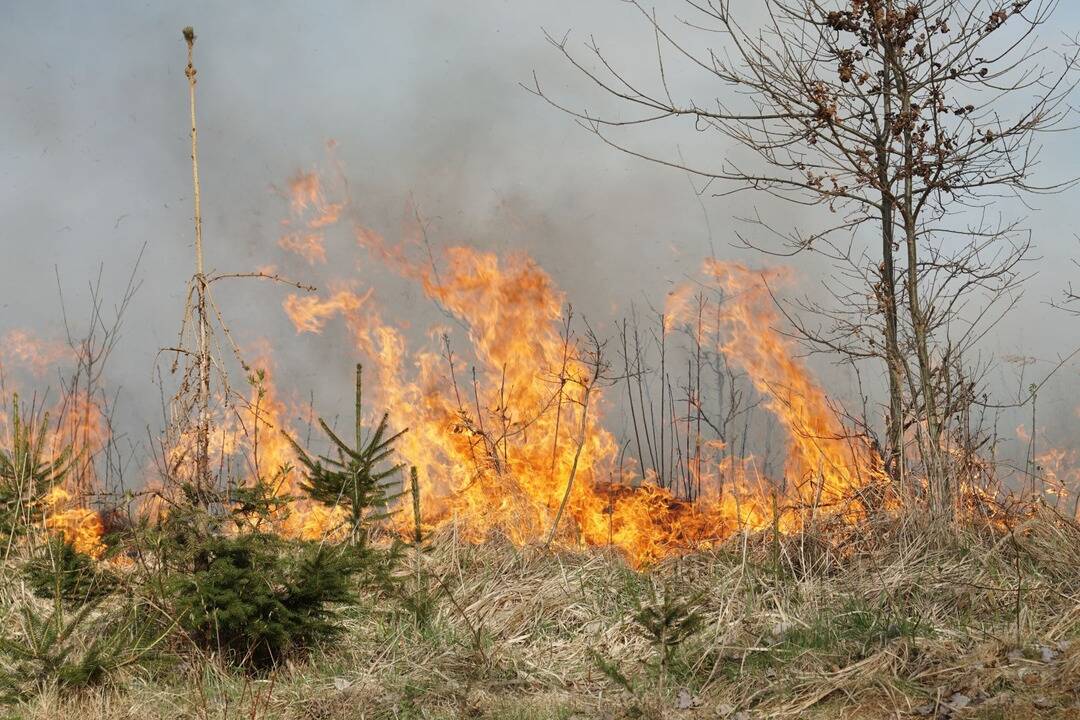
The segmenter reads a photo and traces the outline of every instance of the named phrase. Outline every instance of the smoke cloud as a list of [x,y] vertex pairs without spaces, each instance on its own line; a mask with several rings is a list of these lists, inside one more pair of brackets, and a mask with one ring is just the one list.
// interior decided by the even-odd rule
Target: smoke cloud
[[[0,10],[7,32],[2,49],[0,152],[6,170],[0,183],[0,332],[25,327],[54,340],[62,337],[57,276],[73,322],[78,327],[88,298],[86,287],[102,267],[104,287],[121,289],[143,244],[147,248],[138,274],[143,282],[109,373],[110,386],[121,387],[123,426],[134,436],[161,423],[153,372],[159,348],[174,344],[192,261],[191,192],[182,26],[195,26],[201,160],[208,264],[218,271],[240,271],[287,261],[277,243],[288,209],[280,191],[292,175],[326,162],[326,141],[334,139],[358,215],[365,224],[393,238],[418,208],[435,245],[469,244],[501,252],[524,250],[549,272],[578,310],[599,326],[626,313],[631,301],[662,307],[665,294],[711,253],[752,263],[763,260],[733,247],[733,218],[761,211],[793,223],[812,218],[746,193],[718,199],[684,174],[618,153],[526,90],[536,72],[545,89],[571,107],[595,109],[604,102],[545,40],[543,29],[579,48],[590,35],[633,76],[656,78],[654,37],[639,14],[622,2],[428,2],[101,4],[14,1]],[[1037,358],[1036,369],[1050,370],[1080,324],[1046,305],[1080,271],[1068,261],[1080,253],[1072,228],[1077,189],[1024,208],[1040,254],[1024,303],[985,342],[987,353]],[[333,383],[346,382],[354,358],[346,333],[298,337],[280,309],[286,290],[266,283],[240,281],[218,292],[226,316],[243,345],[267,338],[292,389],[333,403]],[[730,152],[721,139],[674,124],[636,136],[641,147],[708,165]],[[1077,366],[1070,365],[1041,409],[1046,422],[1071,423]],[[409,283],[390,283],[379,300],[403,319],[432,309]],[[1067,177],[1077,164],[1075,145],[1063,137],[1046,153],[1041,170],[1050,178]],[[714,97],[707,75],[680,75],[680,90],[693,97]],[[361,252],[348,250],[359,266],[338,273],[368,283],[381,272]],[[820,291],[821,265],[812,258],[797,261],[808,293]],[[817,363],[845,399],[855,399],[843,375]],[[998,390],[1016,393],[1016,372],[1007,364],[999,371]],[[1080,26],[1080,10],[1069,6],[1059,14],[1062,27]],[[673,19],[685,6],[664,2],[657,11]],[[290,274],[305,282],[303,263],[290,259]]]

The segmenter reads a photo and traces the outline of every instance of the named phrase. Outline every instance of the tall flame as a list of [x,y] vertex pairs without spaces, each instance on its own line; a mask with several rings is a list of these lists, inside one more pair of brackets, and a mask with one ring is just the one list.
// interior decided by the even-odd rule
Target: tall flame
[[[389,410],[392,424],[409,430],[399,447],[401,457],[419,469],[425,522],[433,526],[453,521],[469,539],[478,540],[497,529],[519,544],[542,541],[550,532],[563,506],[560,539],[621,548],[634,562],[647,562],[679,550],[711,544],[743,527],[760,528],[778,521],[785,529],[799,524],[799,512],[775,517],[777,506],[811,508],[816,512],[853,512],[852,491],[880,476],[880,462],[867,443],[847,432],[808,371],[796,358],[792,341],[777,331],[778,319],[762,275],[737,265],[708,261],[703,273],[724,290],[726,300],[714,330],[725,334],[724,353],[744,368],[789,436],[790,446],[785,473],[792,487],[777,488],[755,474],[753,459],[727,465],[723,472],[713,460],[696,465],[703,494],[692,503],[650,482],[617,475],[618,443],[602,423],[606,392],[587,347],[567,334],[562,320],[565,299],[548,274],[521,252],[500,257],[468,247],[448,247],[436,262],[410,262],[405,244],[390,245],[377,233],[358,225],[353,228],[358,243],[404,278],[417,282],[425,294],[466,330],[467,346],[457,355],[447,328],[431,328],[432,346],[410,351],[405,334],[382,318],[370,288],[362,293],[342,283],[327,297],[290,296],[283,305],[298,333],[322,333],[333,316],[342,317],[359,353],[374,364],[375,406]],[[685,315],[689,293],[699,285],[688,285],[672,294],[668,311],[674,319]],[[718,443],[704,443],[706,453],[722,450]]]
[[[722,348],[726,356],[744,368],[755,387],[766,399],[766,405],[786,431],[790,443],[784,475],[794,483],[797,496],[803,503],[818,506],[851,503],[854,490],[883,476],[880,460],[863,438],[853,436],[839,421],[824,392],[797,358],[794,340],[778,332],[782,318],[770,293],[769,282],[786,281],[787,271],[778,269],[756,272],[740,264],[724,262],[709,258],[705,261],[703,272],[722,292],[725,299],[719,315],[703,317],[704,328],[720,332],[726,339]],[[669,297],[668,311],[677,317],[690,322],[688,295],[699,290],[696,285],[686,284]]]

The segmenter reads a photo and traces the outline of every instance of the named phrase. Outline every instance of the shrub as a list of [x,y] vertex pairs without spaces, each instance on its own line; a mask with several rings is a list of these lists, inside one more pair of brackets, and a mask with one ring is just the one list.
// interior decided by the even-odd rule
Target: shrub
[[642,606],[633,618],[641,634],[649,640],[657,655],[657,667],[662,684],[664,682],[677,652],[684,643],[702,628],[702,617],[698,610],[699,596],[681,597],[675,594],[665,581],[662,595],[654,600],[652,604]]
[[[633,625],[638,634],[648,640],[655,653],[655,663],[645,663],[656,675],[659,690],[662,695],[681,647],[702,629],[703,622],[699,607],[700,594],[684,598],[674,592],[665,580],[662,595],[658,595],[652,587],[652,603],[639,604],[637,611],[632,615]],[[625,674],[617,661],[608,659],[595,650],[590,649],[589,654],[598,669],[616,685],[634,694],[644,687],[638,680]]]
[[252,533],[236,537],[209,539],[200,550],[195,572],[177,576],[170,584],[178,622],[193,640],[203,648],[217,652],[229,662],[254,669],[271,667],[290,654],[306,651],[319,641],[331,637],[339,631],[332,605],[353,600],[352,578],[362,567],[359,556],[345,548],[336,548],[309,542],[287,541],[271,534]]
[[42,598],[57,599],[74,604],[79,604],[97,599],[110,593],[116,584],[116,577],[109,571],[100,567],[91,557],[78,551],[60,536],[53,536],[34,557],[25,564],[23,570],[29,584],[35,595]]
[[[398,595],[399,583],[394,574],[404,547],[398,540],[384,547],[368,543],[372,524],[387,516],[389,478],[403,467],[387,463],[399,434],[388,434],[386,415],[368,439],[363,439],[360,424],[361,374],[358,365],[356,379],[356,447],[351,447],[334,433],[324,421],[318,421],[335,447],[337,458],[310,455],[290,438],[303,470],[302,490],[315,502],[348,511],[348,542],[334,544],[286,539],[267,531],[287,508],[270,483],[260,480],[235,489],[223,504],[221,516],[212,521],[206,509],[195,506],[172,514],[167,523],[166,544],[177,552],[165,561],[174,568],[167,590],[180,625],[197,645],[218,654],[229,662],[255,670],[273,666],[291,654],[301,653],[340,631],[335,605],[354,600],[354,589],[365,587]],[[219,529],[223,518],[231,520],[235,531],[226,537]]]
[[320,418],[318,422],[333,444],[337,457],[319,456],[314,458],[286,435],[296,451],[306,473],[302,488],[311,499],[330,507],[344,507],[349,513],[351,543],[364,546],[368,538],[368,528],[372,523],[387,517],[386,509],[389,502],[401,496],[390,492],[390,479],[405,467],[404,463],[384,465],[394,453],[394,444],[406,431],[388,435],[388,414],[384,414],[375,430],[366,441],[363,437],[361,404],[362,394],[362,368],[357,364],[355,392],[355,447],[351,447],[329,428],[326,422]]

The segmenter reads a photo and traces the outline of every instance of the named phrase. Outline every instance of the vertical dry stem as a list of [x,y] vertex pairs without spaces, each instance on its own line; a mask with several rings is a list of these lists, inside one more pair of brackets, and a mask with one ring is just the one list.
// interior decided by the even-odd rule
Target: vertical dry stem
[[196,469],[195,488],[196,496],[202,501],[207,489],[209,479],[210,391],[210,367],[209,320],[207,312],[207,281],[204,267],[202,233],[201,198],[198,164],[198,146],[196,116],[196,72],[193,62],[193,51],[195,39],[193,28],[189,26],[182,31],[187,44],[188,58],[185,74],[188,80],[189,92],[192,173],[193,183],[196,272],[194,279],[196,288],[197,348],[198,379],[195,404],[198,417],[196,432]]

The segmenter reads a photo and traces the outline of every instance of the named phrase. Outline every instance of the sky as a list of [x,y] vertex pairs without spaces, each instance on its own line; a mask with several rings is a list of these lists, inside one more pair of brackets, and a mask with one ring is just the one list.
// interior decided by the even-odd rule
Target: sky
[[[619,154],[521,87],[536,75],[548,90],[572,106],[593,108],[601,102],[545,40],[544,29],[579,48],[590,35],[629,72],[655,76],[652,34],[632,8],[617,0],[338,2],[51,2],[12,0],[0,6],[4,40],[0,47],[0,159],[0,333],[17,327],[60,338],[58,279],[72,315],[86,306],[88,285],[101,269],[107,290],[122,286],[145,244],[137,275],[142,282],[108,377],[126,399],[130,427],[158,424],[154,370],[158,349],[174,344],[192,261],[191,194],[183,26],[195,26],[204,225],[208,262],[215,270],[236,271],[284,261],[277,242],[287,209],[278,191],[294,173],[326,164],[326,141],[333,140],[358,205],[372,226],[390,232],[414,204],[430,222],[433,243],[529,252],[582,312],[605,321],[621,316],[632,302],[657,304],[711,252],[755,265],[763,259],[732,246],[734,219],[771,205],[752,196],[699,197],[688,175]],[[1038,251],[1024,304],[985,341],[989,352],[1037,357],[1046,368],[1080,341],[1080,323],[1047,306],[1080,271],[1070,261],[1080,255],[1075,229],[1079,188],[1060,195],[1037,198],[1026,214]],[[298,391],[325,386],[329,369],[343,374],[352,362],[345,332],[317,340],[296,336],[280,309],[285,290],[258,283],[222,290],[222,306],[243,344],[268,339]],[[715,162],[729,150],[722,139],[676,125],[639,138],[643,148]],[[1076,134],[1052,138],[1042,169],[1050,177],[1066,177],[1080,165]],[[1071,366],[1047,413],[1067,413],[1077,371]],[[1052,33],[1080,32],[1080,8],[1065,2]],[[383,303],[401,307],[403,316],[423,301],[413,288],[401,287]],[[708,79],[688,74],[677,79],[687,96],[710,97]],[[822,282],[817,264],[801,259],[808,293]],[[657,2],[661,18],[686,13],[681,2]],[[755,13],[754,0],[735,0],[734,5]],[[783,217],[796,223],[801,216],[788,209]]]

